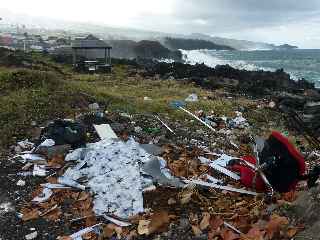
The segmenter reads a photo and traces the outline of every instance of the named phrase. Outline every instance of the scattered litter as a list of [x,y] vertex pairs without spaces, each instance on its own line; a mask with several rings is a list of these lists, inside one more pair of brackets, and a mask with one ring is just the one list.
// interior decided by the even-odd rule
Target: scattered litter
[[109,124],[103,124],[101,125],[94,125],[94,127],[98,134],[101,140],[108,139],[116,139],[118,138],[116,134],[114,132]]
[[249,126],[248,122],[247,121],[243,116],[241,112],[236,112],[237,117],[236,117],[229,122],[229,127],[232,128],[244,128]]
[[148,153],[152,155],[157,156],[161,155],[163,152],[163,148],[160,147],[156,145],[152,144],[140,144],[140,148],[141,147]]
[[160,117],[155,115],[155,118],[162,123],[162,125],[166,127],[171,133],[175,134],[175,132],[165,123],[159,118]]
[[207,187],[214,188],[218,189],[223,190],[234,192],[236,192],[244,194],[255,195],[253,196],[259,195],[255,192],[249,191],[232,187],[228,186],[216,185],[218,184],[203,182],[205,181],[195,180],[185,180],[183,181],[187,184],[194,184]]
[[63,185],[64,184],[59,184],[45,183],[46,184],[41,184],[42,187],[50,189],[70,189],[71,187]]
[[215,132],[215,129],[204,121],[197,116],[186,109],[184,107],[185,104],[181,101],[174,101],[170,103],[170,106],[181,110],[185,112],[189,115],[191,116],[200,122],[211,130]]
[[45,177],[47,174],[46,167],[42,165],[40,165],[34,164],[33,175],[34,176]]
[[123,221],[118,220],[105,214],[103,214],[103,217],[107,220],[119,226],[123,227],[127,227],[132,225],[131,223]]
[[31,162],[45,161],[45,159],[41,156],[37,154],[25,153],[27,154],[23,154],[17,155],[13,157],[14,159],[17,158],[19,159],[20,158],[22,163]]
[[38,147],[51,147],[55,145],[55,141],[51,139],[47,139],[41,143]]
[[101,215],[107,213],[113,214],[118,217],[125,218],[143,212],[142,179],[140,172],[140,165],[151,160],[152,156],[144,151],[132,138],[125,142],[110,140],[103,140],[99,142],[91,144],[87,144],[87,152],[83,160],[80,160],[79,165],[86,161],[87,167],[78,170],[77,166],[67,171],[64,176],[76,181],[81,177],[87,177],[89,180],[87,185],[94,196],[94,210],[97,215]]
[[58,183],[64,185],[75,188],[79,189],[83,191],[87,190],[85,189],[87,188],[83,185],[82,185],[70,178],[65,176],[58,178]]
[[27,139],[26,140],[18,142],[17,145],[23,149],[24,150],[28,150],[29,148],[29,150],[33,148],[34,144]]
[[198,96],[197,94],[192,94],[188,96],[185,100],[187,102],[198,102],[199,101]]
[[154,158],[145,164],[144,163],[143,169],[145,173],[152,177],[153,181],[158,183],[159,184],[167,186],[170,186],[181,187],[185,185],[178,179],[172,176],[170,172],[166,167],[166,163],[163,159],[159,158]]
[[15,184],[18,186],[25,186],[26,182],[24,180],[20,180]]
[[82,236],[88,233],[93,232],[97,233],[100,232],[100,226],[103,224],[99,223],[101,224],[97,224],[90,227],[88,227],[77,232],[69,236],[69,239],[73,240],[77,240],[82,239]]
[[238,181],[239,179],[240,181],[240,176],[233,172],[221,166],[220,165],[213,162],[213,163],[210,164],[210,168],[211,167],[216,170],[226,175],[227,176],[228,176],[233,179]]
[[100,109],[100,107],[98,103],[91,103],[93,104],[89,104],[88,106],[90,110],[95,111]]
[[34,232],[27,235],[25,235],[26,240],[31,240],[36,239],[38,235],[37,231]]
[[53,195],[53,191],[52,190],[48,188],[44,188],[41,194],[33,199],[32,202],[41,203],[46,201]]

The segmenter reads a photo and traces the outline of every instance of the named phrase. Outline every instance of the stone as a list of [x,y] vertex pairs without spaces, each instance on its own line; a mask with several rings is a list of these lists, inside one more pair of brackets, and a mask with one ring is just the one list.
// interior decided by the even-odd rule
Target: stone
[[34,232],[27,235],[25,235],[26,240],[31,240],[36,239],[38,235],[37,231]]

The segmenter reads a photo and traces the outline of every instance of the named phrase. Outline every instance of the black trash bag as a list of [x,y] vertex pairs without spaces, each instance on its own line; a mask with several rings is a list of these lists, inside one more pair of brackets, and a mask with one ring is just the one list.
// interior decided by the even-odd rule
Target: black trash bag
[[86,143],[86,132],[85,128],[81,123],[68,120],[65,120],[59,119],[52,122],[46,127],[41,131],[40,141],[38,142],[42,143],[45,139],[50,139],[54,140],[56,145],[63,145],[67,144],[71,145],[72,148],[78,148],[84,146]]

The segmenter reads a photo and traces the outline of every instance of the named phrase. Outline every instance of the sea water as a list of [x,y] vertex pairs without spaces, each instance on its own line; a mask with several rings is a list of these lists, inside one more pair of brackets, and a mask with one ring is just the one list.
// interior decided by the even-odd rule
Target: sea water
[[190,50],[192,51],[181,50],[184,56],[184,60],[190,64],[203,63],[214,68],[217,65],[221,65],[228,64],[237,69],[254,70],[259,70],[274,71],[281,68],[291,75],[291,78],[296,80],[302,78],[315,83],[317,87],[320,87],[320,49],[297,49],[293,50],[266,50],[244,51],[226,51],[204,50]]

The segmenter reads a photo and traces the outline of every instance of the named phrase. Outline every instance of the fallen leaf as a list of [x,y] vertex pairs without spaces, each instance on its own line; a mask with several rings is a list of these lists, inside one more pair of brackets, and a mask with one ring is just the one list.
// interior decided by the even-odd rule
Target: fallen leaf
[[185,192],[181,193],[180,198],[181,205],[182,203],[183,205],[189,203],[191,201],[193,193],[192,191],[188,192]]
[[274,214],[275,215],[272,215],[270,220],[267,224],[266,228],[266,234],[268,239],[272,239],[275,234],[279,233],[282,227],[288,225],[289,223],[287,218],[286,217],[282,217],[278,215]]
[[204,212],[203,215],[203,217],[200,223],[200,228],[202,231],[206,229],[207,229],[210,224],[210,219],[211,217],[209,213],[208,212]]
[[288,239],[289,237],[291,239],[292,238],[297,234],[298,230],[297,228],[290,228],[287,232]]
[[170,218],[169,217],[168,212],[163,211],[161,212],[157,212],[153,214],[151,218],[151,222],[149,226],[149,233],[151,234],[155,232],[162,232],[166,230],[170,222]]
[[223,240],[232,240],[239,239],[240,237],[240,235],[235,233],[232,231],[227,229],[223,229],[221,233],[221,236]]
[[248,233],[243,235],[242,237],[241,235],[241,239],[246,240],[264,240],[265,231],[263,231],[259,228],[258,227],[254,227],[250,229]]
[[202,234],[202,233],[201,229],[197,226],[196,225],[192,225],[192,230],[195,236],[198,237]]
[[104,226],[103,229],[103,237],[106,238],[110,238],[116,233],[115,230],[115,229],[117,226],[113,224],[108,224]]
[[72,238],[68,236],[62,236],[57,238],[59,240],[72,240]]
[[139,221],[138,230],[137,228],[139,235],[149,235],[150,233],[149,226],[151,222],[150,220],[141,220]]
[[22,219],[23,221],[27,221],[39,218],[40,217],[40,213],[38,209],[34,208],[36,209],[28,210],[30,211],[24,210],[22,210],[22,215],[23,213]]
[[83,201],[89,198],[90,194],[86,192],[81,192],[78,197],[78,201]]
[[210,221],[210,225],[211,229],[215,231],[219,229],[217,228],[220,228],[224,223],[224,222],[221,218],[217,217],[213,217],[215,218],[211,218]]
[[136,230],[132,230],[126,237],[127,240],[132,240],[137,238],[138,236],[137,231]]
[[296,191],[294,190],[291,191],[287,193],[284,193],[282,196],[283,199],[288,202],[294,202],[297,198],[298,197]]

